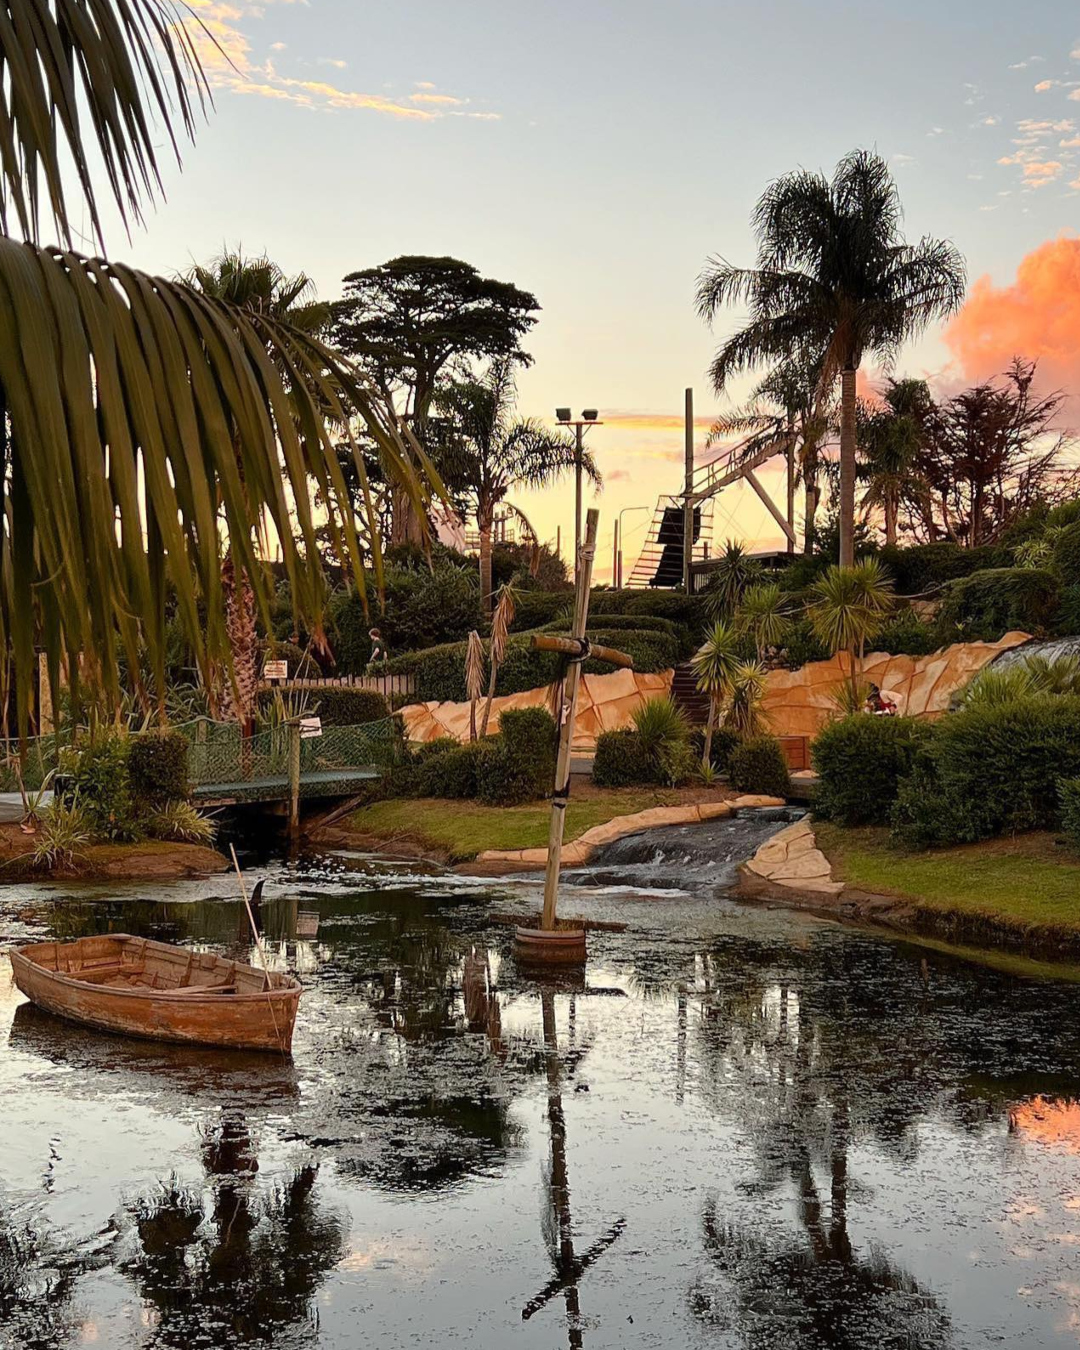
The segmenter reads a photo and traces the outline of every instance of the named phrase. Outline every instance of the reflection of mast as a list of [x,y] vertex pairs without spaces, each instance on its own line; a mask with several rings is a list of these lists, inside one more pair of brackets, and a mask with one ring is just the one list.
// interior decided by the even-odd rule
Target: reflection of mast
[[548,1184],[550,1204],[557,1231],[557,1240],[552,1255],[555,1272],[553,1279],[522,1309],[522,1320],[528,1320],[561,1292],[565,1300],[568,1329],[568,1345],[574,1350],[584,1345],[580,1321],[579,1281],[588,1269],[619,1237],[625,1226],[625,1218],[620,1218],[580,1257],[576,1256],[574,1248],[566,1147],[566,1123],[561,1090],[562,1068],[558,1050],[553,989],[543,989],[541,993],[542,1014],[548,1084],[548,1114],[551,1142],[551,1170]]

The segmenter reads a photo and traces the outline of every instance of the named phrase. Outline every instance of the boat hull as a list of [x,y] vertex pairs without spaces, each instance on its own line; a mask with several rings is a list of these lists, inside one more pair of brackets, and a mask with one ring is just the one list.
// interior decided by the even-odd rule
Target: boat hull
[[[100,1030],[150,1040],[225,1048],[290,1052],[301,987],[291,976],[272,974],[272,988],[263,989],[263,973],[248,965],[126,935],[111,935],[63,943],[46,943],[12,950],[9,954],[16,986],[31,1002],[51,1014]],[[233,988],[236,992],[214,992],[216,988]],[[145,987],[144,979],[162,987]],[[94,983],[104,977],[113,983]]]

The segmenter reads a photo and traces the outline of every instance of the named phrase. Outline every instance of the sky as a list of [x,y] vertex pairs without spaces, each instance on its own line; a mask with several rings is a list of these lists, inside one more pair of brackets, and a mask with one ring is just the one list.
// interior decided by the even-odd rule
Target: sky
[[[999,0],[755,0],[474,0],[450,5],[444,0],[189,0],[222,49],[200,40],[216,103],[179,169],[166,171],[166,197],[125,247],[110,250],[149,270],[171,274],[231,246],[268,253],[288,272],[307,271],[325,299],[338,296],[344,274],[405,253],[451,254],[537,295],[543,312],[526,345],[535,361],[519,380],[521,413],[551,419],[555,405],[599,408],[605,424],[588,437],[603,472],[598,578],[610,577],[616,513],[681,489],[683,390],[694,387],[701,450],[712,415],[726,404],[707,385],[706,370],[715,346],[740,320],[732,311],[710,333],[693,309],[696,278],[709,256],[753,262],[750,212],[768,181],[796,167],[830,170],[853,147],[874,148],[891,163],[903,199],[906,235],[949,237],[967,258],[970,292],[962,314],[902,353],[896,373],[930,376],[944,389],[999,373],[1015,352],[1040,359],[1046,380],[1080,394],[1080,11],[1073,0],[1041,0],[1020,10]],[[757,499],[738,487],[716,504],[716,535],[741,534],[758,547],[776,546],[778,533]],[[546,540],[572,532],[573,494],[570,484],[517,498]],[[649,513],[625,514],[627,571]]]

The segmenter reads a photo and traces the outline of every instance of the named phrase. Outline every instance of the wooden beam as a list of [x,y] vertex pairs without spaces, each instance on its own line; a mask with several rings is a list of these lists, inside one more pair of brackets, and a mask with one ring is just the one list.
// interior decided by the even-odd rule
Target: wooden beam
[[793,528],[772,500],[768,493],[750,468],[745,468],[744,476],[764,503],[787,537],[791,542],[795,543],[795,532]]
[[[531,644],[533,650],[550,651],[576,657],[582,654],[583,647],[577,638],[545,634],[532,635]],[[589,643],[589,656],[623,668],[633,668],[633,658],[625,653],[597,644]]]
[[706,486],[693,494],[693,502],[699,503],[713,496],[725,487],[746,476],[748,470],[752,471],[771,458],[786,451],[790,438],[785,435],[767,443],[764,447],[748,458],[741,464],[729,469],[714,481],[708,482]]

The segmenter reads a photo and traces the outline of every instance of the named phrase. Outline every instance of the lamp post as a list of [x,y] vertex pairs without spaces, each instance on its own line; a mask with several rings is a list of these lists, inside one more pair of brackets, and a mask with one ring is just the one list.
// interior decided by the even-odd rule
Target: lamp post
[[575,490],[574,573],[576,579],[579,567],[578,556],[581,545],[582,503],[582,468],[583,442],[586,429],[602,424],[598,419],[598,409],[585,409],[579,419],[573,419],[570,407],[560,407],[555,410],[558,426],[573,427],[575,432]]
[[616,533],[616,550],[614,583],[617,589],[622,589],[622,547],[624,536],[622,520],[624,514],[628,512],[643,511],[649,511],[653,509],[647,505],[623,507],[618,514]]

